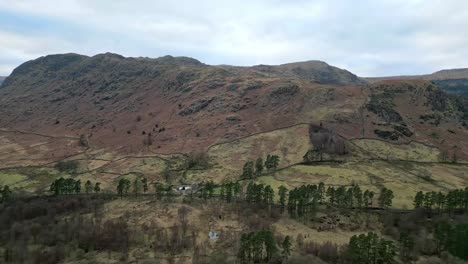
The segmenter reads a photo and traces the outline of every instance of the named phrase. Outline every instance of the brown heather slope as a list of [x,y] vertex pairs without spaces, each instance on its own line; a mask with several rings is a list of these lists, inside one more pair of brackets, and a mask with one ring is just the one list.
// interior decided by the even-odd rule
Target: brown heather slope
[[[308,63],[302,63],[296,67],[284,66],[270,66],[273,73],[266,72],[262,67],[247,67],[209,66],[189,58],[162,57],[157,59],[137,58],[126,58],[113,54],[103,54],[90,57],[73,54],[47,56],[21,65],[8,77],[0,90],[0,127],[5,129],[37,132],[48,135],[87,136],[93,147],[114,149],[123,152],[138,152],[147,149],[143,142],[151,138],[151,150],[163,153],[184,152],[205,148],[214,143],[303,122],[331,121],[340,116],[348,116],[366,100],[366,96],[358,85],[363,82],[351,73],[328,66],[328,77],[314,77],[314,67],[301,68]],[[294,70],[310,77],[306,80],[294,75]],[[325,72],[324,63],[320,63],[320,72]],[[318,82],[310,82],[311,78],[317,78]]]
[[[270,66],[261,65],[252,67],[210,66],[191,58],[167,56],[155,59],[143,58],[125,58],[119,55],[106,53],[90,57],[74,54],[52,55],[27,62],[15,69],[0,88],[0,113],[1,167],[45,164],[68,157],[93,156],[95,162],[104,162],[127,155],[146,155],[178,153],[205,150],[212,145],[251,135],[304,123],[320,124],[346,138],[378,138],[396,143],[409,142],[415,140],[441,148],[449,154],[456,153],[460,160],[468,158],[467,131],[463,126],[465,103],[447,96],[431,83],[426,81],[384,81],[369,85],[351,73],[316,61]],[[285,165],[301,161],[302,153],[295,153],[296,158]],[[307,137],[306,131],[300,134],[291,133],[290,138]],[[285,148],[285,144],[271,141],[270,145]],[[272,152],[286,152],[284,149],[268,149]],[[80,136],[88,143],[79,145]]]

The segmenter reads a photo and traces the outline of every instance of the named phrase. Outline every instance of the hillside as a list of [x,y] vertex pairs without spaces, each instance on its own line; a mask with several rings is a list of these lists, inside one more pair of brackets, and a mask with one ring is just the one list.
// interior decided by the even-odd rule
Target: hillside
[[[430,257],[447,264],[446,256],[440,256],[434,245],[439,241],[434,234],[440,220],[453,216],[452,225],[466,222],[460,199],[452,209],[448,208],[449,197],[466,192],[468,183],[468,105],[466,100],[446,94],[435,81],[394,79],[368,82],[345,70],[317,61],[300,62],[273,66],[263,65],[247,67],[209,65],[188,57],[130,58],[108,53],[89,57],[76,54],[51,55],[24,63],[14,70],[0,88],[0,221],[0,257],[8,263],[215,263],[238,263],[248,232],[269,232],[281,249],[286,236],[290,236],[291,255],[276,263],[337,263],[336,259],[349,257],[348,246],[356,236],[372,232],[385,239],[390,239],[400,251],[405,245],[401,239],[405,234],[415,240],[411,258],[419,263]],[[424,207],[413,210],[418,192],[427,192]],[[387,188],[393,193],[389,204],[383,205],[380,198]],[[439,202],[428,203],[436,196],[447,197],[447,207],[442,210]],[[408,256],[400,253],[389,262],[407,263]],[[266,167],[272,155],[279,157],[275,167]],[[286,187],[287,201],[280,198],[280,186]],[[245,173],[248,163],[256,170],[250,176]],[[451,250],[464,258],[465,249]],[[180,191],[178,187],[188,185],[190,190]]]
[[426,80],[434,82],[438,86],[446,92],[450,94],[463,96],[468,98],[468,68],[464,68],[460,69],[452,69],[442,70],[432,73],[432,74],[408,76],[396,76],[380,77],[376,77],[362,78],[372,83],[384,80]]
[[0,87],[6,77],[2,76],[0,76]]
[[[237,67],[233,66],[210,66],[191,58],[167,56],[155,59],[143,58],[127,58],[114,54],[102,54],[91,57],[73,54],[44,56],[19,66],[5,81],[0,91],[0,161],[0,167],[4,183],[29,190],[44,190],[54,178],[64,173],[53,168],[57,162],[63,160],[75,160],[79,162],[78,172],[82,181],[98,179],[110,188],[120,177],[145,175],[152,181],[163,181],[192,183],[209,180],[220,182],[239,179],[244,162],[276,152],[281,158],[280,167],[296,166],[303,162],[303,157],[309,149],[324,148],[327,153],[344,162],[347,169],[359,171],[370,178],[363,178],[361,184],[372,184],[378,171],[374,164],[364,167],[355,163],[356,159],[405,160],[411,163],[423,160],[427,162],[444,162],[456,159],[459,163],[468,160],[467,124],[468,114],[466,102],[447,95],[431,82],[420,80],[389,80],[368,84],[351,73],[317,61],[312,61],[272,66]],[[210,166],[193,170],[185,165],[190,152],[208,155]],[[414,154],[412,142],[430,147],[430,156]],[[436,170],[456,176],[460,170],[442,166]],[[393,173],[382,172],[382,183],[392,177]],[[403,153],[392,158],[399,145],[403,147]],[[422,176],[437,177],[436,172],[425,171]],[[357,143],[360,139],[372,140],[363,145]],[[391,163],[381,167],[395,170]],[[352,183],[357,175],[343,182]],[[449,180],[445,186],[456,186]],[[349,155],[339,156],[350,151]]]
[[[0,91],[2,105],[0,127],[51,135],[86,136],[94,147],[117,149],[121,152],[137,152],[149,149],[162,153],[187,152],[203,148],[218,142],[303,122],[313,122],[330,121],[352,115],[353,110],[365,100],[363,89],[357,86],[363,82],[350,73],[320,63],[319,70],[315,70],[315,63],[303,63],[290,69],[290,66],[268,66],[273,70],[267,71],[262,67],[241,67],[209,66],[188,58],[163,57],[158,59],[136,58],[126,58],[113,54],[102,54],[90,57],[73,54],[47,56],[21,65],[6,80]],[[325,78],[318,78],[313,76],[330,76]]]

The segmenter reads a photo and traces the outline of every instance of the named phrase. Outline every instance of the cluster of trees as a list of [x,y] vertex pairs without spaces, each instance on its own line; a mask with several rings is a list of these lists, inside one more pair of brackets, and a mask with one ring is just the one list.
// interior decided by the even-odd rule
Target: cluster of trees
[[362,191],[360,187],[355,184],[348,188],[342,186],[335,188],[332,186],[327,188],[326,195],[331,206],[335,206],[343,208],[364,208],[373,206],[373,201],[375,194],[373,191],[366,190]]
[[[320,183],[317,185],[304,185],[289,191],[288,207],[288,211],[291,216],[296,217],[294,216],[302,217],[314,212],[317,205],[325,202],[327,197],[329,206],[335,206],[341,208],[361,208],[372,207],[375,194],[374,192],[368,190],[362,191],[360,187],[355,184],[349,187],[341,186],[337,188],[331,186],[326,189],[324,183]],[[389,189],[383,187],[378,198],[379,204],[382,208],[387,208],[391,206],[394,197],[393,192]],[[279,189],[280,203],[283,207],[285,202],[285,187]]]
[[75,193],[77,194],[81,192],[81,181],[79,180],[75,180],[71,178],[64,179],[62,176],[61,178],[57,179],[53,182],[51,183],[50,187],[50,191],[55,195],[67,194],[71,194]]
[[250,183],[248,184],[246,191],[246,201],[250,203],[261,204],[271,205],[274,201],[274,192],[273,188],[269,185]]
[[255,163],[252,161],[248,161],[244,164],[243,169],[242,177],[246,179],[249,179],[260,176],[264,171],[268,171],[267,172],[276,170],[279,164],[280,160],[279,156],[275,155],[272,155],[268,154],[265,161],[260,157],[255,161]]
[[[269,263],[273,258],[279,251],[273,233],[269,230],[262,230],[257,232],[251,232],[247,234],[243,234],[241,237],[239,250],[238,257],[241,263]],[[289,253],[291,245],[289,242],[287,250]]]
[[289,195],[287,207],[289,213],[291,217],[302,217],[307,215],[315,210],[318,203],[323,201],[323,198],[325,194],[325,186],[322,182],[318,185],[304,185],[289,191]]
[[[80,179],[76,180],[72,178],[65,178],[61,177],[50,184],[50,190],[54,195],[71,194],[77,194],[81,193],[82,188]],[[99,193],[101,190],[100,184],[101,183],[97,182],[93,185],[89,179],[85,184],[85,190],[86,194],[93,193],[91,192]]]
[[2,203],[10,199],[12,192],[9,187],[10,186],[6,185],[4,187],[0,186],[0,203]]
[[468,261],[468,252],[467,248],[468,242],[468,224],[463,224],[451,225],[445,222],[440,222],[436,227],[434,236],[436,240],[437,244],[437,248],[439,252],[446,251],[455,256]]
[[418,208],[443,210],[445,209],[449,211],[454,210],[468,210],[468,188],[462,189],[453,190],[445,194],[441,192],[424,192],[420,191],[415,195],[414,200],[414,206],[417,210]]
[[353,263],[368,264],[381,264],[394,263],[394,258],[396,254],[396,248],[392,241],[387,240],[380,238],[374,232],[369,232],[368,234],[354,235],[350,240],[348,248],[348,253]]
[[220,198],[228,202],[231,202],[238,199],[242,189],[240,183],[238,182],[229,182],[219,186],[220,188]]
[[[133,180],[133,184],[129,179],[123,178],[121,178],[118,183],[117,188],[117,192],[120,196],[127,195],[128,195],[131,186],[132,188],[133,186],[132,190],[134,195],[137,196],[143,192],[143,193],[147,193],[149,187],[147,178],[143,177],[138,177]],[[155,184],[155,189],[156,193],[160,192],[161,190],[159,186]]]

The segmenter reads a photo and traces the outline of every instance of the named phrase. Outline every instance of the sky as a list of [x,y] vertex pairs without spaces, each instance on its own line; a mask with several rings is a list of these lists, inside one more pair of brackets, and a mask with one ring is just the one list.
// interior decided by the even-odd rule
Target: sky
[[50,54],[73,52],[91,56],[99,53],[110,52],[132,57],[158,57],[166,55],[193,57],[207,64],[255,65],[260,64],[277,64],[310,60],[321,60],[338,67],[346,69],[360,76],[378,76],[424,74],[443,69],[468,67],[468,1],[464,0],[253,0],[246,1],[200,0],[141,0],[137,1],[113,0],[0,0],[0,75],[9,75],[14,68],[26,61]]

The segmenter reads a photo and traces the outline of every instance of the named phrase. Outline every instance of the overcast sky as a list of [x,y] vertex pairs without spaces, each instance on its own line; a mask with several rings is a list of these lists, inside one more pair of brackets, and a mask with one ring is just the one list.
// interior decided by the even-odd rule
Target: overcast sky
[[89,55],[106,52],[111,52],[134,57],[156,57],[168,55],[193,57],[207,64],[225,64],[240,65],[273,64],[310,60],[323,60],[330,64],[347,69],[360,76],[375,76],[428,73],[441,69],[468,67],[468,0],[251,0],[247,1],[197,0],[186,1],[154,0],[125,1],[121,0],[0,0],[0,75],[7,75],[21,63],[44,55],[71,52]]

